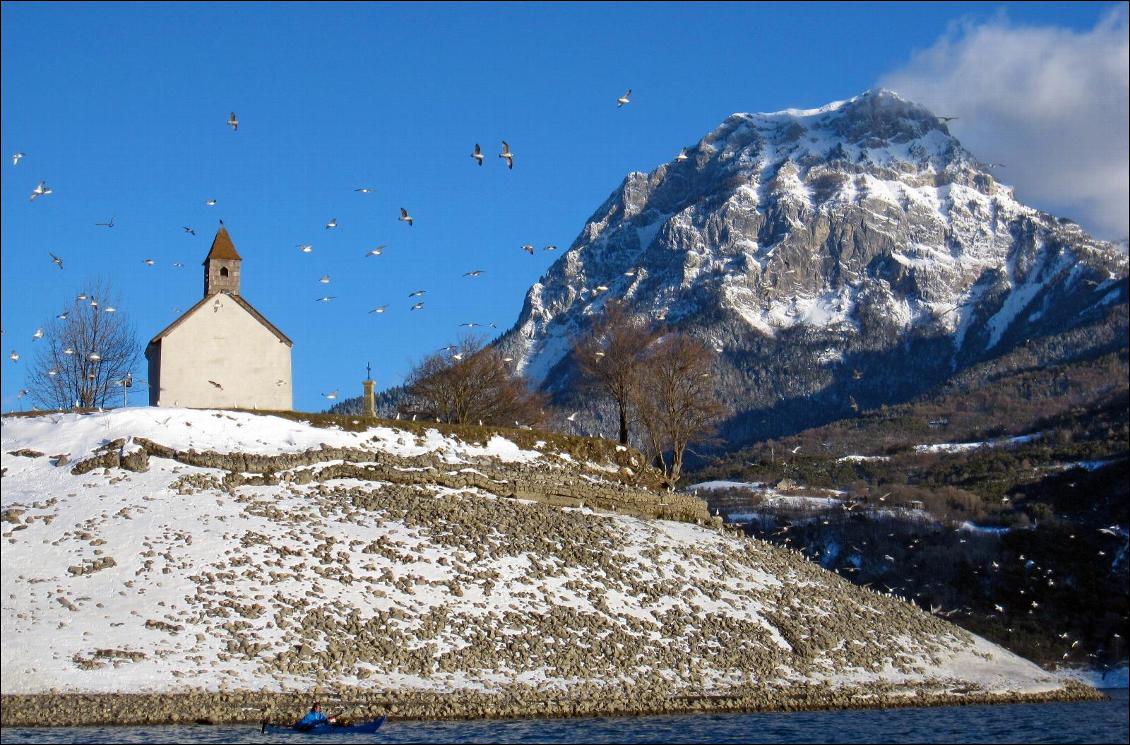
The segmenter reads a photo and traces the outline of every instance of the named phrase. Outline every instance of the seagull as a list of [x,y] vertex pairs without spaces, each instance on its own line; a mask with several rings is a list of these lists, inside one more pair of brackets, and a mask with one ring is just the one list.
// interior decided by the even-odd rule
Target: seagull
[[214,199],[210,199],[206,200],[205,204],[210,207],[214,206],[217,204],[217,200],[213,198]]
[[223,386],[219,383],[215,381],[209,379],[208,382],[213,386],[218,389],[223,390]]
[[33,201],[37,198],[52,193],[52,190],[46,185],[45,181],[41,181],[33,190],[29,201]]
[[18,163],[24,156],[25,158],[25,153],[21,152],[17,152],[12,155],[12,165],[14,166],[18,165]]
[[478,163],[479,167],[483,165],[483,157],[480,146],[477,142],[474,147],[474,150],[470,157],[474,158]]
[[574,422],[576,417],[579,412],[573,412],[572,414],[567,417],[566,416],[567,421]]
[[675,158],[676,162],[681,162],[687,160],[689,157],[687,153],[687,149],[684,147],[679,154]]
[[88,356],[89,361],[98,362],[103,358],[96,352],[91,352]]
[[44,333],[43,328],[38,328],[33,334],[33,342],[43,337]]
[[312,252],[312,245],[308,244],[296,244],[296,246],[300,251],[304,253],[308,253]]
[[10,358],[13,363],[18,362],[20,356],[17,351],[13,350],[10,354]]
[[469,271],[464,273],[463,276],[468,277],[477,277],[482,274],[484,270],[478,270]]
[[618,107],[621,107],[629,103],[630,103],[631,89],[628,89],[621,97],[617,99]]
[[196,236],[195,231],[192,227],[182,226],[182,228],[185,232],[194,236]]
[[330,275],[326,274],[328,275],[323,275],[319,280],[320,283],[324,284],[328,284],[330,281]]
[[96,223],[95,226],[103,226],[111,228],[114,227],[114,222],[115,218],[113,217],[106,223]]
[[337,296],[324,296],[315,300],[319,302],[327,303],[331,302]]
[[62,271],[63,267],[63,261],[61,258],[50,252],[49,252],[53,263],[57,265]]
[[375,313],[379,314],[384,313],[388,306],[387,305],[383,305],[369,311],[370,315]]
[[548,245],[543,248],[544,251],[553,251],[557,250],[558,246],[553,244],[549,245]]
[[853,369],[852,374],[853,379],[857,380],[862,379],[863,375],[862,371],[858,369]]
[[143,264],[144,263],[149,266],[153,266],[155,264],[155,260],[151,258],[147,258],[143,260]]
[[380,256],[385,248],[385,244],[381,244],[367,252],[364,256]]
[[602,285],[597,285],[593,290],[594,294],[606,291],[609,289],[608,286]]
[[535,251],[534,246],[529,244],[527,244],[522,246],[522,249],[528,253],[528,254],[533,255]]
[[373,192],[375,189],[372,187],[367,186],[365,187],[355,188],[354,191],[359,193],[366,194]]
[[426,290],[418,290],[409,294],[409,297],[416,297],[421,296],[426,293]]
[[408,223],[411,228],[413,223],[413,219],[403,207],[401,207],[400,210],[401,215],[398,219],[399,221],[403,221]]
[[321,395],[329,400],[335,400],[338,394],[338,390],[336,389],[328,393],[322,393]]
[[332,218],[325,226],[326,229],[332,229],[337,227],[337,223],[336,218]]
[[66,320],[68,316],[68,312],[64,312],[56,316],[57,319],[62,320]]
[[72,347],[68,347],[63,350],[63,354],[69,356],[74,355],[75,351]]
[[792,454],[796,454],[801,448],[803,446],[799,445],[798,445],[790,451]]
[[423,308],[424,304],[423,302],[417,302],[409,309],[415,311]]
[[116,312],[116,308],[112,306],[108,306],[104,308],[103,307],[103,312],[106,313],[112,313]]
[[942,124],[959,119],[955,116],[938,116],[937,118]]
[[502,151],[498,157],[506,159],[509,169],[513,169],[513,155],[510,150],[508,143],[506,141],[502,141]]
[[48,376],[50,377],[54,377],[58,375],[60,371],[56,368],[51,368],[51,369],[47,371]]
[[992,162],[985,164],[985,167],[990,169],[997,168],[1001,168],[1005,167],[1005,164]]
[[234,111],[231,113],[227,124],[232,127],[233,131],[238,131],[239,122]]

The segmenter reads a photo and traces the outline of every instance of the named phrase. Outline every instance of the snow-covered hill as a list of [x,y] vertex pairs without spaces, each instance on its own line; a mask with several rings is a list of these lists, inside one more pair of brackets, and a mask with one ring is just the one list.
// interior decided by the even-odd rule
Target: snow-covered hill
[[[1008,169],[977,161],[933,113],[884,89],[816,109],[732,115],[678,159],[647,173],[631,173],[587,222],[573,245],[529,291],[518,322],[499,342],[533,381],[559,394],[572,384],[568,350],[609,300],[623,301],[634,315],[691,330],[724,354],[720,393],[739,413],[785,406],[803,400],[808,413],[777,411],[814,425],[817,411],[837,417],[849,415],[853,399],[866,406],[906,399],[969,365],[1041,339],[1088,327],[1085,336],[1049,342],[1048,357],[1069,355],[1088,345],[1125,344],[1128,257],[1118,246],[1090,238],[1077,224],[1025,207],[999,179]],[[748,421],[745,438],[774,429],[763,422]]]
[[[954,695],[1054,691],[1062,685],[1034,665],[897,599],[853,586],[793,553],[698,524],[691,497],[643,492],[617,479],[624,469],[612,463],[582,463],[546,447],[523,449],[500,435],[476,446],[433,430],[420,434],[384,427],[350,432],[249,413],[138,408],[89,415],[63,414],[3,418],[3,601],[2,690],[5,695],[49,692],[306,691],[314,685],[441,692],[484,691],[519,684],[563,695],[583,682],[654,697],[723,692],[753,685],[763,692],[826,682],[835,690],[903,695],[921,690]],[[647,499],[686,516],[686,522],[645,518]],[[577,483],[585,484],[593,502],[577,499]]]

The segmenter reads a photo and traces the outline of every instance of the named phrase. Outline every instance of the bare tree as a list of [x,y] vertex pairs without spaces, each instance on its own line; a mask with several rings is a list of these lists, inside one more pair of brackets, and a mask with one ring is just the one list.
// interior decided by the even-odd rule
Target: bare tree
[[642,362],[648,374],[641,376],[636,399],[636,404],[647,448],[663,471],[669,486],[673,488],[681,476],[684,454],[689,444],[706,440],[713,436],[716,422],[726,413],[727,408],[715,399],[715,352],[708,346],[688,335],[680,333],[670,333],[659,338],[649,349]]
[[494,347],[483,347],[481,341],[468,337],[442,352],[428,356],[413,369],[406,382],[408,398],[401,406],[401,412],[454,423],[478,423],[511,426],[515,423],[536,424],[544,419],[545,396],[530,390],[524,378],[514,374],[500,352]]
[[99,279],[72,300],[66,310],[44,327],[45,333],[30,370],[28,384],[33,400],[45,408],[62,409],[73,407],[100,408],[116,405],[124,394],[124,386],[132,382],[132,369],[138,359],[140,348],[135,332],[125,312],[120,309],[120,300],[109,281]]
[[604,313],[593,325],[590,334],[574,347],[574,354],[583,379],[588,385],[609,395],[616,404],[619,418],[619,443],[627,445],[629,437],[629,411],[639,384],[639,375],[648,347],[657,339],[657,331],[649,324],[634,321],[620,302],[610,302],[605,307]]

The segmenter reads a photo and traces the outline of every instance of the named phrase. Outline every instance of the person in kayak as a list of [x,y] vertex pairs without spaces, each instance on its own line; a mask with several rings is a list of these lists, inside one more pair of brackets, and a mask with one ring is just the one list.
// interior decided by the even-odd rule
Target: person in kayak
[[315,702],[308,713],[294,726],[299,729],[309,729],[319,724],[328,723],[334,723],[337,717],[328,717],[322,713],[320,703]]

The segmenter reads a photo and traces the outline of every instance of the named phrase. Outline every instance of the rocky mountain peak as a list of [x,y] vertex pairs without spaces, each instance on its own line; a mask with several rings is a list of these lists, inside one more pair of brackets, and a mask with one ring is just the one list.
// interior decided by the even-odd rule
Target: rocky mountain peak
[[[815,109],[732,115],[679,158],[646,173],[631,173],[593,214],[570,249],[531,287],[517,325],[500,340],[531,379],[553,391],[569,388],[568,351],[611,297],[624,302],[632,313],[692,330],[725,351],[736,379],[749,378],[749,365],[777,363],[760,356],[785,345],[794,364],[828,372],[862,350],[910,349],[912,340],[945,341],[930,353],[941,375],[1032,335],[1029,325],[1060,328],[1085,308],[1094,314],[1126,300],[1126,254],[1110,244],[1092,239],[1076,225],[1021,204],[988,167],[964,149],[934,112],[881,88]],[[796,388],[804,396],[831,381],[826,374]],[[734,389],[730,397],[739,408],[751,397]]]

